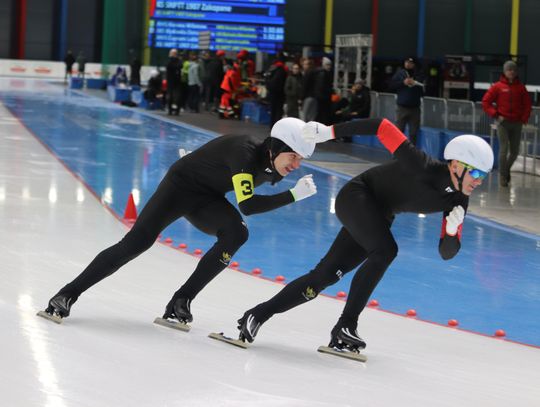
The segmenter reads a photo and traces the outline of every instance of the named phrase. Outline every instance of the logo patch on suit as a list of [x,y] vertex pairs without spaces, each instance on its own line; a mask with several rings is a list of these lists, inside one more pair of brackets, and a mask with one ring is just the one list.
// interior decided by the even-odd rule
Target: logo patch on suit
[[222,254],[222,258],[220,260],[223,264],[228,265],[230,263],[232,256],[226,252],[223,252]]
[[310,300],[314,299],[317,295],[317,293],[312,287],[308,286],[305,291],[302,294],[305,299],[309,301]]

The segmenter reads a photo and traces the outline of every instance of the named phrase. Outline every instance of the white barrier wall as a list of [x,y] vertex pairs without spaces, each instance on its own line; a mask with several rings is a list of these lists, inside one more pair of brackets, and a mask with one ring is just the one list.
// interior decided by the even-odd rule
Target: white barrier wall
[[[64,79],[65,71],[65,66],[64,62],[52,61],[34,61],[22,60],[0,59],[0,76],[25,77],[55,79]],[[85,78],[109,78],[115,73],[118,66],[125,68],[129,78],[130,69],[128,65],[104,65],[100,63],[88,62],[85,67]],[[157,68],[153,66],[143,66],[141,69],[141,83],[147,83],[150,76],[150,72]],[[77,75],[78,65],[76,62],[73,67],[73,74]]]
[[64,78],[65,66],[63,62],[43,61],[9,60],[11,59],[0,59],[0,76],[31,77],[51,78],[53,79]]

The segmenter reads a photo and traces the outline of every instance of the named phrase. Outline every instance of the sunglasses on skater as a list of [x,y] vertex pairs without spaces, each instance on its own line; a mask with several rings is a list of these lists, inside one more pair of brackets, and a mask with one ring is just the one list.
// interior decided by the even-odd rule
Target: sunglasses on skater
[[465,163],[461,162],[460,162],[468,172],[471,177],[476,180],[478,179],[483,180],[488,174],[488,173],[471,166]]

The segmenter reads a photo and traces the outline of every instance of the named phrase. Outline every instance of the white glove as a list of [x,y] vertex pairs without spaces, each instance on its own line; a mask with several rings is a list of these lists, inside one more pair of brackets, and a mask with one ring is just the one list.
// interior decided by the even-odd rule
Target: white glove
[[459,226],[463,223],[464,219],[465,212],[462,206],[457,206],[453,208],[453,209],[446,218],[446,234],[452,236],[456,235]]
[[316,143],[322,143],[334,139],[333,126],[327,126],[321,123],[313,121],[310,121],[303,126],[302,131],[302,137],[307,140],[314,138]]
[[182,158],[188,154],[192,152],[193,151],[186,151],[185,149],[181,148],[179,150],[179,157]]
[[312,173],[303,177],[298,180],[296,185],[290,190],[295,200],[295,201],[299,201],[313,195],[317,193],[317,189],[312,177]]

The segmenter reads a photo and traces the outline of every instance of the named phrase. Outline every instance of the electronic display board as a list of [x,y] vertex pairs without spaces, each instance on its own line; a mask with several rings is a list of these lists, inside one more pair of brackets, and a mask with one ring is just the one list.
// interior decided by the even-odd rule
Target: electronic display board
[[150,8],[150,15],[148,41],[149,47],[162,48],[228,50],[238,50],[245,49],[251,52],[261,51],[273,54],[282,48],[284,36],[284,18],[285,0],[236,0],[206,1],[152,0]]

